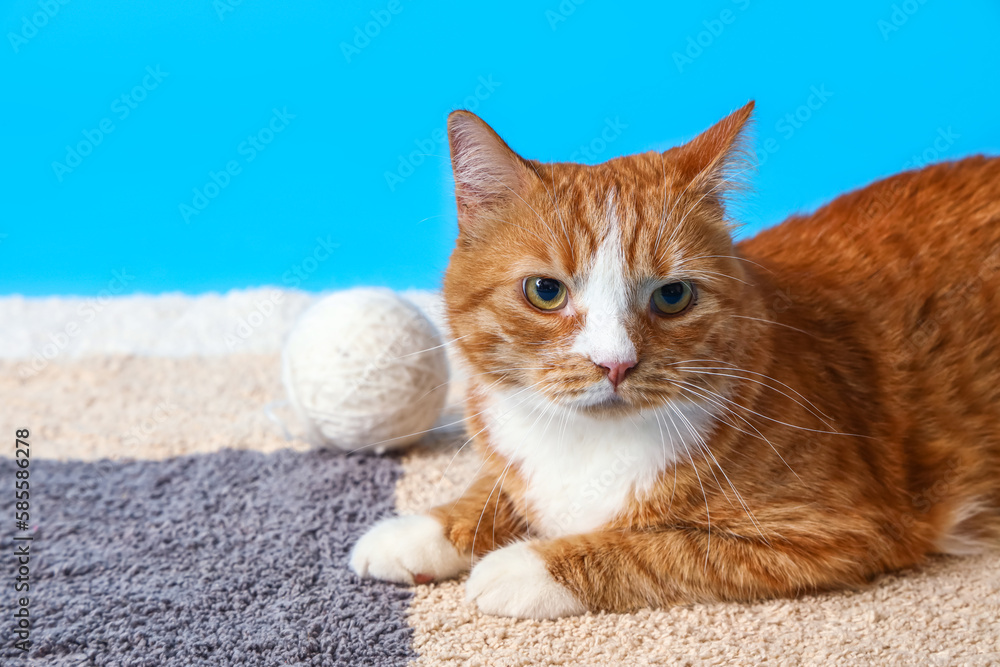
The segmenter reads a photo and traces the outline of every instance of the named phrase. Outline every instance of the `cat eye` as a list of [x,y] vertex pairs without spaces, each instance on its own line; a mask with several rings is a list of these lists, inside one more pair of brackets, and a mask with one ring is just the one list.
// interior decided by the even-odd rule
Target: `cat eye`
[[535,276],[524,279],[523,292],[527,300],[538,309],[551,312],[561,309],[567,303],[567,289],[561,282],[555,279],[544,277]]
[[654,291],[650,301],[651,310],[656,314],[669,316],[679,314],[688,308],[692,304],[694,293],[693,285],[685,281],[679,281],[661,286]]

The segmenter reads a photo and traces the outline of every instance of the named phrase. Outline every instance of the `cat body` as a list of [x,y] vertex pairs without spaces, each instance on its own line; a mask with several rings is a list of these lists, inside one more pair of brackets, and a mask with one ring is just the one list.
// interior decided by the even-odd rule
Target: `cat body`
[[445,281],[445,303],[456,347],[473,373],[466,407],[468,428],[484,464],[462,497],[422,516],[391,518],[375,526],[354,548],[351,566],[360,574],[407,584],[451,577],[473,566],[466,588],[468,599],[490,614],[550,618],[593,610],[621,611],[699,601],[756,599],[861,585],[879,574],[919,564],[931,553],[972,553],[1000,538],[1000,159],[973,158],[897,175],[835,200],[812,215],[799,216],[734,245],[725,204],[741,172],[741,136],[752,102],[683,147],[614,159],[601,165],[545,164],[522,159],[472,113],[455,112],[448,121],[461,230]]

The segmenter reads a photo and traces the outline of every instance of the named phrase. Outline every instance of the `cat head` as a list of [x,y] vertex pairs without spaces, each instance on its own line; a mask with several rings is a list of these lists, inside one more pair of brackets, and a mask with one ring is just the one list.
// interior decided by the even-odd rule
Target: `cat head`
[[478,387],[499,387],[538,394],[559,405],[598,415],[619,415],[698,396],[685,369],[692,362],[702,366],[728,363],[741,347],[740,330],[733,317],[747,308],[745,266],[735,255],[725,207],[728,196],[744,170],[741,136],[753,109],[752,101],[685,145],[668,150],[616,158],[601,164],[542,163],[520,157],[483,121],[468,111],[452,112],[448,124],[460,232],[445,279],[444,291],[449,324]]

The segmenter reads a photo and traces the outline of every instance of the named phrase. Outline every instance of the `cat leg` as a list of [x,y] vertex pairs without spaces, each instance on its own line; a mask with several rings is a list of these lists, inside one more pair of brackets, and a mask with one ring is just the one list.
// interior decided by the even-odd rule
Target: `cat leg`
[[745,600],[792,595],[839,586],[860,584],[866,581],[864,561],[871,565],[872,551],[860,543],[845,539],[803,539],[800,543],[712,532],[691,528],[642,532],[606,531],[557,539],[527,541],[493,551],[474,566],[466,585],[466,599],[488,614],[526,618],[551,618],[580,614],[588,610],[619,612],[700,601]]
[[466,584],[466,602],[476,604],[481,611],[488,614],[521,618],[554,618],[583,614],[587,609],[582,597],[554,578],[543,555],[534,547],[541,542],[525,541],[490,552],[473,569]]
[[526,528],[509,499],[497,492],[496,477],[482,476],[472,483],[464,495],[455,501],[434,508],[425,514],[393,517],[379,521],[357,542],[350,555],[350,566],[357,575],[405,584],[419,584],[451,578],[469,569],[474,556],[488,552],[521,536]]
[[469,567],[468,558],[458,551],[445,536],[441,523],[428,515],[408,515],[383,519],[370,528],[353,547],[349,561],[351,569],[360,576],[404,584],[425,583],[436,580],[452,578]]

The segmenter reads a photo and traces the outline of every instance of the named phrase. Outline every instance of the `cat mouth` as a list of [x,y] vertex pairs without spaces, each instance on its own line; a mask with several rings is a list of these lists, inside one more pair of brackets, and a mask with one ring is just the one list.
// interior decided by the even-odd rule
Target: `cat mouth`
[[586,412],[598,414],[618,413],[631,407],[631,403],[615,391],[614,393],[603,393],[597,396],[587,397],[583,400],[574,402],[574,407]]

